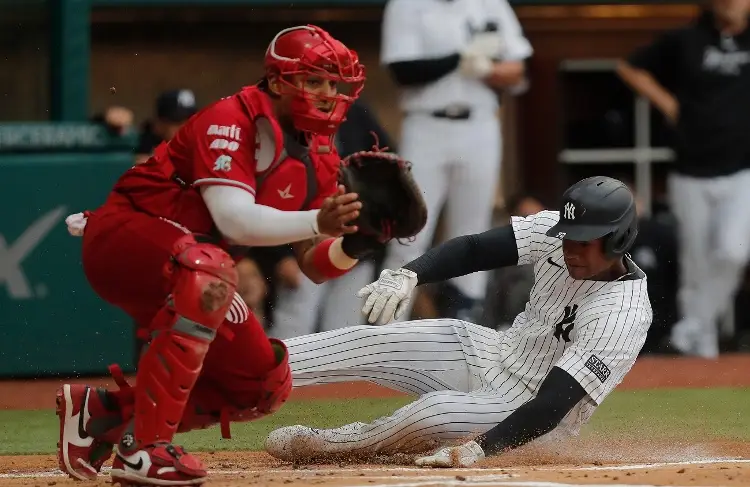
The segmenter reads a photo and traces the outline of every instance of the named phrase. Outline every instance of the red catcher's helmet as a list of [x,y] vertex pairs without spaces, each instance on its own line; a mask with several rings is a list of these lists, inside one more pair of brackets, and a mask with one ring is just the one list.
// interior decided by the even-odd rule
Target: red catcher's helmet
[[[280,81],[294,96],[291,105],[293,123],[298,130],[323,135],[333,135],[345,119],[349,108],[358,97],[364,87],[365,75],[364,67],[359,61],[358,54],[333,37],[323,29],[313,25],[290,27],[279,32],[271,42],[266,52],[264,63],[267,77],[271,75],[278,76]],[[313,76],[330,81],[335,81],[337,85],[337,94],[330,96],[308,93],[303,88],[306,84],[304,77],[300,88],[292,82],[291,77],[296,75]],[[332,108],[327,112],[320,109],[315,104],[323,101],[332,101]]]

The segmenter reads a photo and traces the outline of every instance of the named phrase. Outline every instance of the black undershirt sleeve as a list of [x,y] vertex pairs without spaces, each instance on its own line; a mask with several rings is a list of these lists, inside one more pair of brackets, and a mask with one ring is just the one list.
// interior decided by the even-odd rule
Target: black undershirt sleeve
[[433,248],[418,258],[406,264],[404,268],[415,272],[418,277],[418,284],[425,284],[438,282],[476,272],[517,265],[519,259],[515,235],[511,224],[501,227],[497,227],[480,234],[466,235],[449,240]]
[[580,384],[567,372],[557,367],[553,367],[541,385],[537,396],[517,409],[509,417],[475,440],[483,449],[486,455],[498,454],[525,444],[553,430],[573,407],[585,397],[586,392]]
[[425,84],[439,79],[457,69],[460,61],[460,55],[456,53],[451,55],[439,58],[396,62],[389,64],[388,67],[393,77],[398,84],[402,86],[415,86]]

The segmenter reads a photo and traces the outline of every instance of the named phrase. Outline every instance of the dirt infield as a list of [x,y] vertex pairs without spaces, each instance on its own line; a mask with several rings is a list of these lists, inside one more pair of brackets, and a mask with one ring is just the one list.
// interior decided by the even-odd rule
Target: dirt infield
[[[221,452],[200,455],[211,469],[212,477],[208,485],[215,487],[279,486],[356,487],[507,486],[542,487],[561,487],[591,485],[614,487],[620,485],[657,486],[750,486],[750,460],[736,460],[737,452],[750,453],[747,444],[715,443],[708,445],[637,445],[625,445],[630,453],[609,457],[600,453],[601,445],[579,445],[576,451],[557,452],[526,449],[487,461],[473,469],[422,469],[411,466],[405,459],[399,464],[385,463],[300,466],[285,465],[262,452]],[[99,481],[83,483],[68,479],[57,470],[55,460],[47,456],[31,457],[4,457],[0,475],[0,485],[10,487],[108,485],[108,474],[104,472]],[[729,456],[705,456],[725,451],[736,452]]]
[[[214,474],[209,485],[219,487],[240,487],[260,485],[320,486],[325,487],[380,487],[486,486],[563,487],[577,485],[703,486],[708,487],[750,485],[750,443],[725,442],[660,444],[637,439],[615,438],[592,438],[553,445],[529,447],[486,461],[474,469],[419,469],[411,466],[410,458],[378,459],[367,465],[332,465],[296,466],[285,464],[259,452],[217,452],[200,454]],[[717,361],[694,360],[671,358],[642,358],[619,387],[625,389],[680,387],[750,387],[750,355],[728,355]],[[0,486],[18,487],[90,485],[108,485],[108,475],[104,472],[100,481],[83,484],[66,479],[57,469],[56,460],[49,456],[0,457]],[[0,409],[42,409],[54,407],[54,392],[60,381],[45,380],[28,382],[0,382]],[[370,384],[348,383],[335,385],[296,389],[293,394],[294,399],[392,396],[398,393]],[[110,381],[102,378],[94,383],[108,385]]]

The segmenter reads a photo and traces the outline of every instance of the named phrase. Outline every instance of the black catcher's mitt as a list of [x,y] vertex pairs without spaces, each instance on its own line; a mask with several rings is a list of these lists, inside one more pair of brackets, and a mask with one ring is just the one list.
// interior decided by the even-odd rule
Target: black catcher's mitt
[[427,209],[421,192],[414,180],[411,171],[411,164],[385,148],[379,149],[376,137],[376,143],[372,150],[353,153],[342,161],[339,177],[340,184],[345,185],[347,192],[358,192],[362,207],[359,218],[351,224],[358,225],[359,233],[383,243],[393,239],[412,239],[424,228],[427,218]]

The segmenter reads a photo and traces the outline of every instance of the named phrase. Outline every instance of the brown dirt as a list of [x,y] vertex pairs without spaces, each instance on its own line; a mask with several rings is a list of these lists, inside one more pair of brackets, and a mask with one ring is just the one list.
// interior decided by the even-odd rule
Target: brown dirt
[[[222,452],[201,455],[212,473],[209,485],[213,487],[243,487],[261,485],[275,485],[337,487],[383,486],[420,487],[455,485],[503,486],[523,482],[524,487],[560,487],[594,484],[598,485],[681,486],[750,486],[750,463],[728,460],[695,461],[687,465],[670,457],[660,462],[658,455],[632,455],[642,459],[638,462],[601,461],[583,457],[583,453],[571,456],[530,450],[496,458],[471,469],[419,469],[404,462],[400,465],[378,463],[362,464],[337,464],[297,466],[282,463],[261,452]],[[11,487],[50,486],[64,487],[109,485],[109,478],[106,472],[101,475],[100,480],[83,484],[64,477],[57,471],[55,459],[47,456],[3,457],[0,485]],[[733,450],[748,452],[747,445],[734,445],[730,443],[714,443],[701,447],[704,452]],[[33,474],[35,478],[18,478],[24,474]],[[689,446],[684,453],[688,454],[695,449]]]
[[[520,485],[527,487],[562,487],[576,485],[630,485],[731,486],[750,485],[750,461],[733,461],[739,458],[750,459],[750,444],[726,441],[705,443],[681,442],[662,443],[646,442],[641,438],[590,438],[558,444],[529,447],[485,461],[475,469],[418,469],[410,466],[410,458],[388,459],[388,464],[290,466],[259,452],[218,452],[201,454],[213,473],[211,487],[245,487],[251,485],[286,485],[331,487],[398,486],[402,487]],[[647,357],[640,359],[619,389],[686,387],[750,387],[750,355],[728,355],[714,361],[666,357],[661,358]],[[10,487],[94,485],[109,485],[106,473],[100,481],[83,484],[61,477],[54,458],[49,456],[0,456],[0,485]],[[0,382],[0,409],[42,409],[54,407],[54,391],[64,380],[38,380],[29,382],[13,381]],[[292,399],[379,397],[400,395],[393,391],[368,383],[345,383],[296,389]],[[110,379],[88,380],[77,381],[113,387]]]

